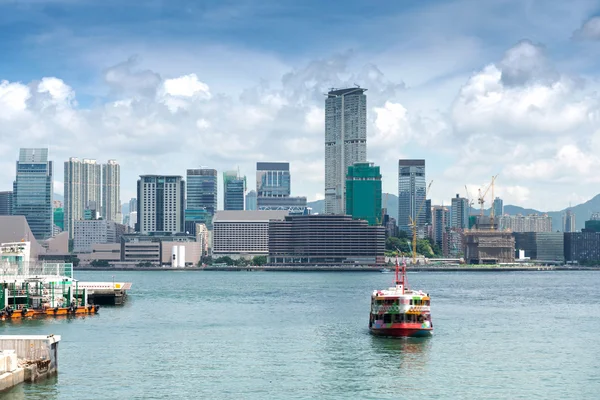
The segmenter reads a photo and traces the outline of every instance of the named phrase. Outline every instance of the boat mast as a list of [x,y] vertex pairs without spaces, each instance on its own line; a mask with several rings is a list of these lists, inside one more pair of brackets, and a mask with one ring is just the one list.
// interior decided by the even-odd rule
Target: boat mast
[[408,281],[407,282],[406,269],[406,263],[404,257],[403,259],[403,263],[401,273],[397,255],[396,257],[395,282],[396,286],[401,285],[402,289],[402,294],[404,294],[404,290],[407,289]]

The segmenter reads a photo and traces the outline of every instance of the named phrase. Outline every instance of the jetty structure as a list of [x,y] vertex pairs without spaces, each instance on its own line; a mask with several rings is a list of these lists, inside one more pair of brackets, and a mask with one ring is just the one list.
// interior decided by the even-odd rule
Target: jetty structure
[[36,382],[52,376],[58,374],[58,347],[61,337],[57,335],[0,335],[0,394],[23,382]]
[[0,320],[7,320],[25,318],[84,315],[97,313],[101,304],[123,304],[131,284],[123,282],[81,282],[73,278],[73,263],[40,263],[30,260],[30,242],[17,242],[0,244]]

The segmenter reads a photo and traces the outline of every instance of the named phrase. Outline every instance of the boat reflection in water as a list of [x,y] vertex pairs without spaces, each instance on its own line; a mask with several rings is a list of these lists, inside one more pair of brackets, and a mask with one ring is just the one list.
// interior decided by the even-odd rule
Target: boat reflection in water
[[382,363],[392,366],[397,366],[401,369],[406,369],[410,371],[421,372],[426,369],[429,359],[429,352],[433,343],[431,337],[418,337],[414,338],[410,337],[403,338],[383,337],[371,337],[372,346]]

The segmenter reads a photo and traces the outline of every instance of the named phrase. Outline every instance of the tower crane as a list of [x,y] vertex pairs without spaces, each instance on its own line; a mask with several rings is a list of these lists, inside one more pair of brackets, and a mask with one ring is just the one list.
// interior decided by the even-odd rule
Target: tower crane
[[411,216],[409,216],[410,222],[409,226],[412,228],[413,240],[412,239],[413,255],[413,265],[416,264],[416,258],[417,236],[417,228],[418,218],[422,210],[422,209],[426,202],[428,193],[433,181],[431,181],[427,187],[424,199],[421,203],[417,212],[415,215],[414,221]]

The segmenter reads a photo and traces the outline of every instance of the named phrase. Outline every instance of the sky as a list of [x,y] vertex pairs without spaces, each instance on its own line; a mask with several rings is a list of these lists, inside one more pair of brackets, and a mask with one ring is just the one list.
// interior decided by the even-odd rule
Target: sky
[[515,0],[385,1],[242,0],[238,1],[130,0],[0,0],[0,190],[11,190],[19,147],[48,147],[55,166],[55,193],[63,194],[63,162],[72,157],[97,159],[99,163],[115,158],[121,165],[121,202],[135,196],[139,174],[173,174],[185,176],[186,168],[211,167],[219,171],[236,170],[247,176],[249,189],[254,187],[257,161],[290,161],[293,193],[314,200],[324,197],[324,94],[331,88],[358,85],[367,88],[367,158],[382,168],[384,192],[397,193],[398,158],[425,158],[433,204],[448,204],[456,194],[473,197],[497,175],[495,194],[508,203],[550,212],[580,203],[600,193],[600,67],[600,3],[596,1]]

